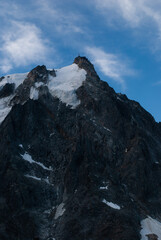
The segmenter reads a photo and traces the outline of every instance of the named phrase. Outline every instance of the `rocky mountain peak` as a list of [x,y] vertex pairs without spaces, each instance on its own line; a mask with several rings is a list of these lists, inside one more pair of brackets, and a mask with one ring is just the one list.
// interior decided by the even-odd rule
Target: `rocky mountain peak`
[[78,56],[78,58],[77,56],[74,60],[74,64],[75,62],[79,67],[80,68],[84,68],[82,69],[86,70],[88,76],[97,78],[98,80],[99,78],[96,72],[92,63],[85,57]]
[[71,239],[78,240],[128,240],[161,239],[161,129],[160,124],[156,123],[151,115],[144,110],[137,102],[129,100],[125,95],[117,94],[107,83],[100,80],[93,66],[86,57],[77,57],[72,65],[55,70],[47,70],[45,66],[38,66],[29,73],[8,75],[0,79],[0,239],[7,240],[67,240]]
[[49,74],[53,75],[51,76],[56,76],[55,71],[53,70],[47,70],[46,66],[45,65],[39,66],[39,65],[33,69],[28,73],[27,78],[25,81],[29,81],[28,80],[31,82],[42,82],[46,84],[48,80]]

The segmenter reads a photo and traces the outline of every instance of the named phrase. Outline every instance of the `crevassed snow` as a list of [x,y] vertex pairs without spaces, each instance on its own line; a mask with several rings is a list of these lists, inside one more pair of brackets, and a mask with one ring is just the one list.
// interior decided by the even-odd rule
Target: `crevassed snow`
[[30,155],[26,152],[22,155],[21,155],[25,161],[27,161],[32,164],[33,164],[33,163],[38,165],[44,169],[50,171],[51,171],[51,168],[48,168],[43,164],[39,162],[34,161]]
[[3,78],[2,81],[0,83],[0,87],[5,85],[7,83],[13,83],[15,84],[15,88],[17,88],[24,80],[27,76],[28,75],[28,71],[27,73],[12,74],[10,75],[4,76],[4,80]]
[[50,93],[54,96],[59,98],[62,102],[72,106],[72,108],[74,108],[81,103],[80,102],[77,98],[76,91],[82,84],[84,80],[85,82],[86,76],[86,72],[84,69],[80,69],[77,64],[72,64],[72,65],[56,70],[56,77],[54,77],[50,75],[48,84]]
[[37,100],[38,100],[39,92],[35,87],[31,87],[30,90],[30,99]]
[[55,218],[56,219],[64,214],[65,210],[64,205],[64,203],[62,203],[57,207],[56,211],[54,219]]
[[148,240],[148,237],[146,235],[150,234],[154,234],[158,236],[158,240],[161,240],[161,222],[158,221],[154,219],[149,216],[147,218],[141,221],[141,227],[142,229],[140,233],[141,235],[141,240]]
[[104,199],[101,201],[110,207],[118,210],[122,209],[120,207],[120,206],[111,202],[109,202]]

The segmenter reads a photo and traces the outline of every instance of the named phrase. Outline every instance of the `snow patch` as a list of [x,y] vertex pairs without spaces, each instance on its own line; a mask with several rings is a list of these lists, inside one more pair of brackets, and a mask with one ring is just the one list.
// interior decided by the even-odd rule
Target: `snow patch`
[[31,87],[30,90],[30,99],[37,100],[38,100],[39,92],[35,87]]
[[10,84],[14,83],[15,84],[15,88],[16,88],[27,78],[28,72],[27,73],[23,73],[15,74],[4,76],[4,77],[0,83],[0,87],[3,86],[8,83]]
[[56,132],[54,132],[50,134],[49,137],[53,136],[55,133]]
[[21,155],[25,161],[27,161],[32,164],[36,164],[40,166],[41,167],[46,170],[51,171],[51,167],[49,168],[48,168],[43,164],[39,162],[34,161],[31,156],[32,155],[29,155],[26,151],[25,154]]
[[80,104],[80,102],[77,98],[76,91],[82,84],[84,80],[85,82],[86,76],[86,72],[84,69],[80,69],[77,64],[72,64],[72,65],[56,70],[56,77],[54,77],[50,75],[49,77],[49,81],[48,85],[50,93],[55,97],[57,97],[64,103],[66,103],[66,105],[71,105],[73,109],[74,108]]
[[141,221],[141,227],[142,229],[140,233],[141,235],[141,240],[148,240],[148,236],[146,235],[153,234],[154,234],[158,236],[158,240],[161,240],[161,222],[158,221],[154,219],[149,216],[147,218]]
[[63,215],[65,211],[64,207],[64,203],[62,203],[57,207],[54,219],[56,220],[58,218]]
[[111,130],[105,127],[104,128],[104,129],[110,132],[111,132]]
[[100,190],[108,190],[108,186],[102,186],[104,187],[100,187]]
[[[4,88],[2,87],[4,86],[8,83],[10,84],[14,83],[15,84],[15,88],[17,88],[24,80],[27,76],[28,73],[24,73],[22,74],[14,74],[5,76],[2,80],[1,82],[0,80],[0,88]],[[9,113],[12,108],[9,104],[10,101],[13,96],[14,95],[7,97],[5,97],[0,99],[0,125]]]
[[117,97],[118,100],[122,102],[125,102],[119,97]]
[[35,85],[36,88],[39,88],[41,86],[45,86],[46,84],[42,82],[36,82]]
[[119,210],[121,209],[120,206],[111,202],[109,202],[104,199],[103,200],[102,202],[109,206],[109,207]]

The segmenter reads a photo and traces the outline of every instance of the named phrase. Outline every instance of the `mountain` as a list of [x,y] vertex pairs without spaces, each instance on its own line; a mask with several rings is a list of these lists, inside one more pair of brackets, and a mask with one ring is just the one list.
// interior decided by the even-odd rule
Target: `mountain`
[[44,66],[38,66],[28,73],[8,75],[0,78],[0,222],[0,240],[140,240],[154,240],[161,239],[161,123],[157,123],[149,113],[141,107],[139,103],[128,99],[126,95],[118,94],[105,82],[100,79],[93,66],[86,57],[77,57],[72,65],[56,70],[49,70]]

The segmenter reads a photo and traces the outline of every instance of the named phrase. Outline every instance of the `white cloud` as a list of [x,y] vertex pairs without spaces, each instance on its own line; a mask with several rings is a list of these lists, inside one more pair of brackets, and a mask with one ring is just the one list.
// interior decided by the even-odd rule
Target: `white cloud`
[[48,42],[44,39],[43,39],[41,35],[41,31],[33,24],[25,23],[14,21],[9,29],[3,35],[1,42],[1,47],[0,51],[2,55],[2,57],[0,61],[0,67],[3,72],[7,72],[15,66],[17,67],[21,66],[25,66],[34,63],[42,62],[46,60],[49,53],[49,51]]
[[[107,20],[113,18],[114,20],[118,20],[119,23],[121,17],[128,26],[133,27],[137,27],[144,26],[145,28],[145,24],[149,23],[150,24],[155,24],[158,29],[160,35],[161,33],[161,4],[160,0],[150,1],[152,0],[104,0],[100,1],[98,0],[94,0],[96,5],[96,8],[101,11],[105,15]],[[149,26],[148,24],[147,27]]]
[[104,51],[100,48],[94,47],[86,47],[85,51],[90,58],[93,63],[98,67],[103,74],[121,85],[124,90],[126,87],[125,81],[124,77],[127,76],[132,75],[135,73],[127,66],[129,65],[121,60],[118,56],[114,54],[108,53]]

